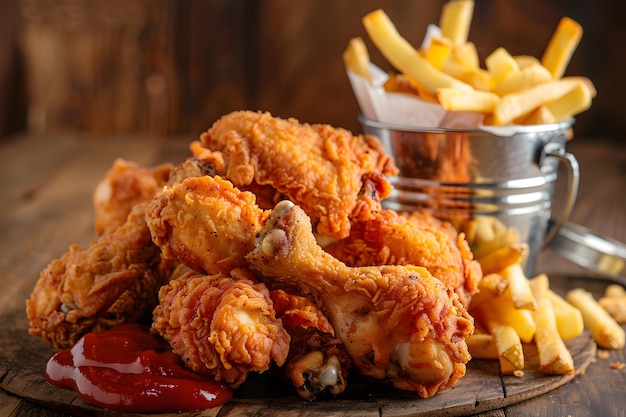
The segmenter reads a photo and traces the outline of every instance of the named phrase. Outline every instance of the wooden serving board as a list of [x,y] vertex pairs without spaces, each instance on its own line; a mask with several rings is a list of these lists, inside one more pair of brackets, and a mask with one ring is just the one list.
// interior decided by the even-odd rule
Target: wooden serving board
[[[499,376],[498,362],[493,360],[471,360],[466,376],[452,388],[429,399],[422,399],[411,393],[401,391],[359,378],[350,381],[348,388],[340,397],[309,402],[301,400],[291,388],[265,375],[254,375],[235,393],[235,397],[223,407],[182,414],[157,414],[161,416],[213,416],[228,417],[241,416],[272,417],[276,415],[287,416],[425,416],[437,411],[437,415],[454,416],[474,414],[497,409],[546,393],[569,382],[576,375],[560,376],[546,376],[538,370],[538,359],[535,347],[525,345],[526,369],[523,377]],[[44,378],[44,368],[54,350],[41,339],[28,335],[26,318],[24,310],[1,312],[6,326],[0,334],[0,350],[2,358],[0,365],[0,388],[11,394],[25,399],[45,408],[76,416],[117,416],[122,415],[89,404],[80,399],[74,391],[59,389],[48,384]],[[577,374],[583,373],[595,355],[596,346],[590,334],[586,332],[567,343],[575,362]]]

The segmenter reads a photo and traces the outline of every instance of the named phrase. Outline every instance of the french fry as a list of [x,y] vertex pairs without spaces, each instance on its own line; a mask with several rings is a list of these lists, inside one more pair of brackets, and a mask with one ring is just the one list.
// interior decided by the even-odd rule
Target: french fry
[[[553,314],[555,319],[555,324],[558,332],[562,340],[567,340],[577,336],[583,332],[584,326],[582,315],[578,309],[566,301],[562,297],[551,290],[548,275],[541,273],[529,280],[529,285],[534,297],[538,301],[545,298],[549,300],[552,305]],[[537,322],[537,329],[541,326]]]
[[551,290],[549,290],[548,295],[553,307],[557,328],[563,340],[568,340],[581,334],[584,329],[584,323],[581,311],[569,303],[562,297]]
[[452,44],[450,40],[446,38],[442,37],[433,37],[428,48],[422,52],[423,56],[436,68],[440,70],[442,69],[451,52],[452,48]]
[[493,298],[502,295],[508,287],[508,281],[500,274],[492,273],[483,276],[478,285],[478,292],[472,296],[469,307],[470,311],[473,307],[489,303]]
[[540,361],[540,368],[544,373],[551,374],[574,374],[574,365],[572,355],[565,345],[559,334],[551,301],[545,295],[537,301],[537,308],[533,313],[533,317],[535,321],[537,328],[535,335],[535,341],[537,348]]
[[535,300],[539,300],[548,297],[548,292],[550,291],[549,280],[548,276],[544,273],[541,273],[532,278],[528,280],[529,287],[532,293],[535,298]]
[[530,287],[529,282],[522,268],[521,264],[513,264],[504,269],[502,273],[509,283],[508,291],[510,292],[510,296],[514,306],[518,309],[534,310],[536,307],[536,302]]
[[473,219],[476,224],[476,228],[475,237],[476,243],[479,244],[491,241],[495,239],[495,228],[494,223],[498,221],[494,217],[488,216],[477,216],[473,218]]
[[547,124],[556,122],[556,118],[554,116],[546,107],[542,105],[533,110],[529,114],[525,115],[520,118],[515,120],[516,124],[528,125],[535,124]]
[[578,84],[582,83],[582,80],[566,79],[542,83],[530,88],[503,96],[494,109],[494,125],[503,125],[508,124],[520,117],[527,114],[539,106],[558,99],[566,94],[570,91]]
[[556,121],[567,119],[573,115],[587,110],[591,106],[592,98],[591,92],[584,84],[578,84],[566,94],[559,98],[544,105],[548,111],[549,110],[554,117]]
[[443,36],[451,40],[454,45],[461,45],[467,42],[469,32],[474,8],[474,0],[451,0],[443,5],[439,23]]
[[434,95],[439,88],[454,88],[471,91],[472,87],[439,70],[418,53],[415,48],[399,34],[395,26],[383,10],[379,9],[364,16],[363,21],[364,26],[370,38],[387,60],[398,70],[425,87]]
[[620,324],[626,324],[626,290],[621,284],[609,284],[605,289],[604,296],[598,300],[599,304]]
[[562,77],[570,61],[573,54],[579,43],[583,33],[582,27],[575,21],[567,17],[563,17],[560,21],[543,54],[541,60],[542,65],[546,67],[551,73],[554,79],[558,79]]
[[488,328],[494,339],[500,363],[501,372],[506,375],[514,374],[517,371],[524,369],[524,356],[523,349],[520,338],[518,334],[513,327],[494,322]]
[[494,337],[490,334],[482,333],[474,333],[466,338],[466,342],[471,356],[476,359],[498,359],[499,356]]
[[447,59],[443,64],[442,71],[464,82],[480,69],[480,64],[478,54],[475,46],[471,41],[463,44],[453,46]]
[[485,62],[487,69],[492,75],[496,86],[511,76],[520,71],[518,64],[505,48],[500,47],[491,53],[485,60]]
[[495,94],[488,92],[472,90],[460,90],[452,88],[441,88],[436,91],[436,95],[440,103],[444,109],[452,111],[474,111],[482,113],[491,113],[501,98]]
[[[483,304],[474,309],[471,314],[474,316],[478,324],[484,326],[492,337],[495,345],[498,359],[500,363],[500,369],[503,374],[509,375],[521,370],[524,368],[524,356],[521,338],[516,328],[508,323],[509,315],[502,315],[500,309],[496,307],[492,301],[488,304]],[[497,297],[493,301],[500,299],[505,300],[505,298]]]
[[383,88],[388,92],[395,92],[420,96],[420,92],[415,84],[407,79],[405,76],[397,74],[391,74],[387,79],[383,85]]
[[598,302],[607,312],[614,320],[621,324],[626,324],[626,295],[621,296],[601,297]]
[[544,67],[540,65],[531,65],[513,73],[496,85],[492,90],[492,92],[500,96],[502,96],[529,88],[551,80],[551,73]]
[[356,37],[351,39],[343,55],[344,66],[354,73],[363,77],[371,82],[372,80],[369,66],[370,62],[369,54],[366,46],[362,38]]
[[536,57],[529,55],[517,55],[513,57],[517,63],[520,69],[520,70],[530,66],[537,65],[541,65],[541,64],[540,60]]
[[566,301],[578,308],[582,313],[584,324],[592,334],[599,347],[606,349],[620,349],[624,348],[626,337],[624,330],[622,328],[597,301],[589,291],[581,288],[577,288],[568,291],[565,297]]
[[470,313],[480,322],[489,328],[487,323],[496,317],[499,323],[513,327],[516,332],[524,343],[528,343],[532,342],[536,329],[536,325],[532,316],[532,311],[527,309],[519,309],[514,306],[510,294],[510,288],[508,288],[502,295],[491,298],[488,303],[483,303],[470,308]]
[[[487,229],[489,223],[487,222],[483,223],[485,229],[480,231],[480,232],[473,248],[475,257],[479,258],[502,247],[517,244],[521,241],[519,231],[513,227],[508,228],[495,219],[491,224],[491,230]],[[490,233],[492,234],[491,239],[487,240]]]
[[626,290],[622,285],[618,284],[610,284],[605,288],[604,297],[619,297],[626,296]]
[[482,292],[490,292],[493,296],[497,296],[501,295],[505,292],[508,287],[509,283],[501,274],[495,273],[491,273],[484,275],[478,285],[478,289]]
[[459,233],[463,233],[468,244],[469,244],[471,247],[476,239],[478,224],[476,218],[462,218],[456,217],[449,220],[454,226]]
[[598,261],[597,264],[598,269],[605,272],[609,274],[613,274],[617,275],[622,273],[625,269],[626,263],[623,258],[610,254],[603,254]]
[[496,273],[505,269],[509,266],[515,264],[520,263],[528,252],[528,244],[512,244],[497,249],[477,259],[480,264],[484,274]]
[[596,97],[597,93],[597,91],[592,81],[585,77],[579,76],[566,76],[568,77],[563,77],[562,76],[561,81],[572,83],[572,85],[581,84],[587,87],[592,97]]
[[467,83],[473,87],[477,90],[482,91],[491,91],[495,84],[491,75],[486,69],[478,68],[477,70],[471,73],[464,75],[463,81]]

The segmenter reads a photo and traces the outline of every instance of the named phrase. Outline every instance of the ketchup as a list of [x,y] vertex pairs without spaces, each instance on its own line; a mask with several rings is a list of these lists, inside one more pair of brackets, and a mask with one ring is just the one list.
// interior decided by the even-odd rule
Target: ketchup
[[219,383],[186,369],[179,357],[174,354],[167,342],[154,336],[144,327],[134,324],[127,324],[98,333],[88,333],[71,348],[57,353],[47,363],[45,376],[48,382],[58,387],[76,390],[85,401],[114,411],[144,413],[156,413],[188,411],[210,408],[224,404],[232,398],[232,391],[226,385]]

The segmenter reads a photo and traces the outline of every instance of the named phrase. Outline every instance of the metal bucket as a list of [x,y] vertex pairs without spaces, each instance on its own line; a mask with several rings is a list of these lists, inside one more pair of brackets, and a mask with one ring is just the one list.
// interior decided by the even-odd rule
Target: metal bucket
[[[523,126],[510,136],[500,136],[481,130],[428,129],[386,124],[359,117],[364,133],[379,137],[387,150],[394,158],[400,171],[398,175],[390,178],[394,188],[392,195],[382,203],[385,207],[399,211],[426,209],[439,218],[449,220],[457,226],[465,220],[494,219],[507,229],[517,231],[520,242],[528,244],[528,253],[524,266],[527,276],[534,275],[538,252],[551,241],[570,215],[578,191],[579,171],[577,159],[565,150],[567,139],[573,120],[557,124]],[[551,219],[555,184],[557,179],[559,163],[563,163],[568,171],[567,191],[562,209],[556,219]]]

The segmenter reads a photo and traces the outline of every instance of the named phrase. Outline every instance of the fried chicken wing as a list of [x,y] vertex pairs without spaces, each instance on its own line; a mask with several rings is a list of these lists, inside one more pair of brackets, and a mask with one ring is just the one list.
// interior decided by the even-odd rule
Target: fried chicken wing
[[326,317],[308,298],[280,290],[272,290],[270,294],[277,314],[291,338],[289,353],[283,371],[285,376],[295,386],[299,396],[307,400],[313,400],[324,394],[339,395],[346,389],[351,360],[342,343],[334,334],[334,329]]
[[315,240],[309,218],[300,207],[286,201],[276,205],[258,238],[254,251],[247,257],[251,267],[266,278],[271,278],[269,285],[284,285],[296,287],[301,293],[311,295],[333,325],[335,332],[343,343],[360,373],[378,379],[390,380],[396,388],[414,391],[425,398],[456,383],[465,374],[466,364],[470,358],[464,338],[473,332],[473,320],[452,289],[447,288],[423,267],[409,266],[348,267],[321,248]]
[[134,206],[139,203],[153,198],[166,182],[173,168],[172,164],[167,163],[151,168],[142,167],[134,162],[118,158],[105,174],[104,178],[100,180],[95,189],[92,197],[95,215],[95,229],[98,236],[106,232],[114,230],[123,224]]
[[254,237],[261,228],[269,213],[259,209],[255,202],[255,197],[252,193],[238,191],[230,182],[217,177],[204,176],[187,178],[180,183],[165,188],[163,192],[153,200],[145,215],[154,241],[161,249],[165,257],[182,262],[193,270],[204,272],[208,274],[227,273],[236,268],[246,266],[245,255],[254,248]]
[[324,247],[327,252],[350,266],[365,266],[394,264],[403,265],[410,264],[426,267],[430,273],[441,280],[444,284],[455,288],[462,302],[467,306],[471,297],[477,290],[478,284],[482,276],[480,265],[473,259],[473,255],[463,235],[459,234],[450,223],[439,220],[426,212],[397,213],[391,210],[382,210],[375,213],[373,217],[362,221],[358,220],[352,223],[350,235],[345,239],[337,240]]
[[[385,175],[397,173],[396,167],[378,139],[373,136],[354,136],[346,130],[319,124],[302,124],[294,119],[282,119],[273,117],[268,113],[241,111],[222,116],[201,138],[201,145],[213,153],[203,152],[196,147],[197,157],[210,159],[217,167],[219,175],[243,189],[252,186],[263,189],[263,195],[268,194],[268,186],[302,207],[311,218],[318,233],[343,239],[349,234],[350,218],[354,213],[364,215],[371,209],[379,209],[381,199],[388,197],[391,191],[391,186]],[[368,192],[362,192],[364,185]]]
[[152,243],[150,233],[145,221],[144,214],[148,202],[135,205],[125,223],[113,231],[104,234],[84,249],[74,245],[61,258],[54,260],[41,272],[40,277],[26,305],[30,328],[28,333],[41,337],[58,349],[70,347],[88,331],[100,331],[127,322],[139,320],[150,313],[157,303],[157,291],[170,274],[171,263],[161,258],[159,248]]
[[227,274],[205,275],[189,272],[163,286],[159,292],[160,304],[154,309],[152,330],[164,337],[189,368],[199,373],[210,375],[234,388],[240,386],[246,379],[249,372],[264,372],[273,362],[280,366],[285,362],[289,348],[290,337],[275,314],[267,287],[255,281],[252,273],[243,269],[236,269]]

